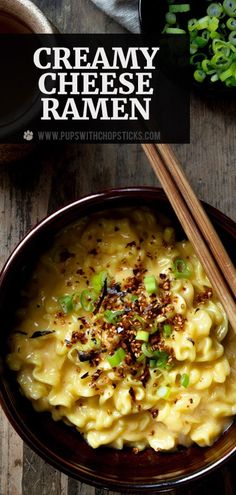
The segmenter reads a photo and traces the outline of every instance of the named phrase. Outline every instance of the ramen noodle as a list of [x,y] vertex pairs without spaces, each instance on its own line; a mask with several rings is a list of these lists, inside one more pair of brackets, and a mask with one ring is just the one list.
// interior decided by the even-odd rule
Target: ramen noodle
[[210,446],[230,423],[236,411],[236,382],[232,364],[235,357],[232,353],[227,318],[189,241],[176,241],[174,229],[147,208],[127,208],[108,213],[97,214],[81,219],[58,234],[53,245],[40,259],[27,286],[22,292],[15,326],[10,337],[7,361],[10,368],[16,372],[21,392],[30,400],[37,411],[50,411],[54,421],[62,420],[76,427],[93,449],[105,445],[118,449],[128,446],[138,451],[150,447],[157,451],[171,450],[180,445],[189,446],[193,443],[203,446]]

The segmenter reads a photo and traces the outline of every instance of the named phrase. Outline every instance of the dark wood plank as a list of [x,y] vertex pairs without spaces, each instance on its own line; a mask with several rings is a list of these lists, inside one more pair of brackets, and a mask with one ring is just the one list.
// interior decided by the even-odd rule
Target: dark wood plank
[[54,469],[46,463],[36,454],[28,447],[25,444],[24,449],[23,475],[22,486],[22,493],[27,494],[32,494],[57,495],[61,492],[61,476],[60,472]]

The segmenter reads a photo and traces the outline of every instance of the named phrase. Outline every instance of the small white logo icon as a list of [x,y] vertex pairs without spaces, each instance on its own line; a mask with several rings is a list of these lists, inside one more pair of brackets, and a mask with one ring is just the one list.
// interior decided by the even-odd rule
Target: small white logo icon
[[33,139],[33,132],[29,130],[28,130],[24,132],[23,137],[25,140],[30,141]]

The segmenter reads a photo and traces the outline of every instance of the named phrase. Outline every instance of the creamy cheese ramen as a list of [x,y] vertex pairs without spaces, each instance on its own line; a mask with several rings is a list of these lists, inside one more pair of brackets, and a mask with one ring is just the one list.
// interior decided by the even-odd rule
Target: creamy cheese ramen
[[7,360],[9,367],[16,372],[21,392],[30,400],[37,411],[50,411],[55,421],[61,420],[76,427],[93,449],[105,444],[119,450],[128,445],[137,452],[150,446],[157,451],[167,451],[179,445],[189,446],[193,443],[203,446],[211,445],[230,423],[236,411],[236,378],[231,366],[234,357],[230,349],[227,318],[189,241],[176,242],[174,228],[162,224],[150,210],[127,208],[82,219],[67,228],[58,235],[52,248],[41,257],[29,283],[22,293],[22,302],[18,311],[16,324],[9,341],[10,350]]

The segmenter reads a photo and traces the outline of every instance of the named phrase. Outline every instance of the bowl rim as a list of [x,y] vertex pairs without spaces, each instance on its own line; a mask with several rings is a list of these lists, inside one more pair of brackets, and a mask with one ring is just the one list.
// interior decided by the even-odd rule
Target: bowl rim
[[[126,493],[146,493],[147,489],[151,494],[158,491],[166,491],[186,484],[202,477],[215,470],[231,458],[236,452],[236,446],[222,457],[206,466],[196,470],[189,474],[177,476],[171,480],[159,481],[155,481],[148,483],[112,480],[111,477],[108,481],[98,474],[84,472],[70,462],[65,459],[60,457],[41,442],[40,438],[36,437],[22,420],[19,414],[8,400],[8,394],[3,385],[0,389],[0,404],[10,423],[26,444],[43,459],[55,468],[74,478],[83,482],[99,488],[106,488],[114,490],[126,490]],[[155,196],[169,204],[163,189],[157,187],[141,186],[136,187],[114,188],[104,190],[90,195],[86,195],[75,201],[67,204],[48,215],[35,225],[23,238],[16,246],[5,263],[0,273],[0,291],[4,280],[7,276],[12,264],[22,249],[30,242],[34,235],[42,230],[60,216],[80,207],[84,209],[85,215],[87,206],[92,206],[98,203],[102,207],[103,203],[110,200],[115,201],[123,197],[135,199],[143,195],[147,198],[149,194],[152,202]],[[225,230],[236,239],[236,223],[231,219],[219,210],[205,202],[202,202],[213,220],[218,221],[219,225],[223,225]]]
[[20,21],[24,23],[35,33],[48,34],[54,34],[54,28],[49,20],[42,10],[30,0],[0,0],[0,9],[2,13],[11,14]]

